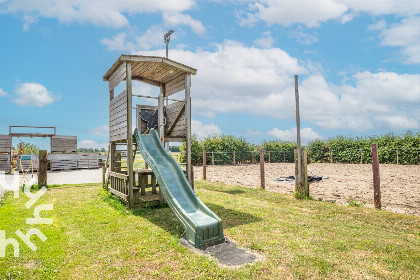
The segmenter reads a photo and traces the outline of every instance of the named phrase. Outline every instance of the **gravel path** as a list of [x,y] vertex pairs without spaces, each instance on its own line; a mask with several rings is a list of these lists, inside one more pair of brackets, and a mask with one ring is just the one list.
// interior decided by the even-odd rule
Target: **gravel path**
[[[51,185],[74,184],[91,183],[102,183],[102,169],[83,169],[81,170],[59,171],[50,172],[50,170],[47,175],[48,184]],[[9,183],[13,181],[13,175],[9,174],[6,174],[6,182]],[[32,179],[32,174],[27,174],[25,178]],[[37,182],[37,177],[36,172],[33,177]],[[22,178],[22,175],[19,176]]]

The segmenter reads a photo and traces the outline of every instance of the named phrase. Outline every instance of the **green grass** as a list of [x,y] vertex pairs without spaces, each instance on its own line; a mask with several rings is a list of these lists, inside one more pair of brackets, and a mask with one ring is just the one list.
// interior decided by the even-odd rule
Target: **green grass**
[[[297,200],[292,196],[221,184],[199,181],[195,183],[197,195],[223,220],[226,235],[243,247],[253,250],[262,256],[263,260],[236,269],[221,267],[210,257],[199,255],[181,246],[178,241],[184,229],[169,208],[159,208],[128,211],[119,201],[102,190],[99,185],[66,186],[51,188],[37,204],[54,203],[54,210],[41,212],[42,217],[54,217],[54,225],[35,226],[49,238],[43,243],[35,237],[31,239],[40,247],[35,253],[21,242],[21,258],[13,258],[9,247],[6,258],[0,258],[0,279],[200,279],[400,279],[417,279],[420,274],[420,217],[398,214],[361,207],[349,207],[311,200]],[[24,205],[27,200],[23,194],[15,200],[12,193],[6,193],[5,204],[0,206],[0,230],[7,230],[7,237],[13,237],[13,232],[20,228],[25,234],[30,227],[25,224],[25,218],[33,216],[33,209],[26,209]]]

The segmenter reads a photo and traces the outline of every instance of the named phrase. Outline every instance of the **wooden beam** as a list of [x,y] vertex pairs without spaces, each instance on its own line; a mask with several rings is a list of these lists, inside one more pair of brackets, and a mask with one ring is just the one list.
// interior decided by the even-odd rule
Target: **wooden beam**
[[181,117],[185,110],[185,108],[186,104],[184,102],[184,104],[181,108],[173,122],[171,124],[166,133],[166,136],[168,136],[172,131]]
[[128,185],[128,206],[129,208],[133,207],[134,203],[134,194],[133,189],[134,185],[133,170],[133,154],[132,131],[132,87],[131,72],[131,68],[132,64],[127,62],[126,67],[126,72],[127,78],[126,82],[127,102],[127,158],[128,180],[129,180]]
[[191,76],[192,75],[188,74],[185,77],[185,100],[186,104],[185,105],[186,123],[187,127],[186,136],[186,147],[187,169],[187,178],[189,182],[191,187],[194,189],[194,179],[192,176],[192,168],[191,141],[191,97],[190,92]]
[[160,82],[145,78],[144,78],[140,76],[133,76],[132,79],[135,80],[136,80],[149,84],[160,87],[162,84]]
[[164,143],[164,120],[164,111],[163,113],[164,107],[164,103],[163,98],[165,90],[165,89],[164,85],[161,85],[160,90],[160,94],[158,100],[158,134],[163,145]]

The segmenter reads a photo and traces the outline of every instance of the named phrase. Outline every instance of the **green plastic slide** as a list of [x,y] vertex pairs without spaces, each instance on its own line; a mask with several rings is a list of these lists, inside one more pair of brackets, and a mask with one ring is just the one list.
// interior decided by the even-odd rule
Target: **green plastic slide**
[[134,133],[138,148],[145,160],[152,169],[157,179],[164,197],[169,206],[184,226],[186,232],[185,237],[195,247],[217,243],[224,240],[222,220],[209,209],[196,195],[190,186],[179,164],[165,149],[162,144],[156,131],[152,128],[150,134],[141,134],[137,128]]

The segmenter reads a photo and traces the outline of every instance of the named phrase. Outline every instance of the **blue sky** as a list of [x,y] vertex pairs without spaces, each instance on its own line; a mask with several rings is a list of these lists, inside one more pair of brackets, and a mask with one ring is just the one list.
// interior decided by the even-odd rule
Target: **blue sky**
[[[199,0],[148,1],[144,0],[103,1],[62,0],[0,0],[0,134],[7,134],[9,125],[57,126],[57,135],[78,135],[79,147],[107,147],[108,104],[107,83],[102,81],[102,77],[120,54],[164,55],[163,34],[170,29],[176,30],[171,39],[169,57],[199,70],[192,80],[193,131],[200,136],[226,134],[245,137],[254,143],[270,139],[295,140],[294,74],[298,74],[301,104],[302,134],[304,142],[339,135],[370,135],[390,132],[403,133],[408,130],[418,131],[420,123],[420,1],[375,0],[367,1],[333,0],[262,0],[258,1],[236,0],[225,1]],[[158,95],[157,88],[136,84],[133,90],[140,94]],[[30,140],[44,148],[49,145],[47,139]],[[134,103],[145,103],[136,98]]]

